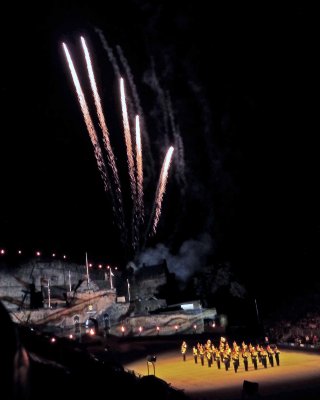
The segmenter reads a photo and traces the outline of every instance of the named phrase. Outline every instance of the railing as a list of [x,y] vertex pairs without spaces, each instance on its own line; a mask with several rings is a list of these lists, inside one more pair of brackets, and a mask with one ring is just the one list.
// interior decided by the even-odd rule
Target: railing
[[320,344],[308,344],[304,343],[286,342],[278,342],[278,346],[280,346],[283,348],[294,349],[301,350],[316,351],[320,351]]

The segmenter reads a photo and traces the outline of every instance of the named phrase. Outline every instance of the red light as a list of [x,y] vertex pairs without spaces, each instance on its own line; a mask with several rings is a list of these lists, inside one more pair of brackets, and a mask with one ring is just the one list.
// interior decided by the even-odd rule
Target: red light
[[55,343],[56,341],[57,340],[53,337],[50,339],[51,343]]
[[3,249],[1,249],[0,253],[3,254],[5,254],[5,250]]
[[98,267],[99,267],[100,270],[102,267],[101,263]]
[[36,254],[36,256],[40,256],[41,255],[40,251],[37,251]]
[[158,326],[156,328],[158,332],[160,329],[160,327]]

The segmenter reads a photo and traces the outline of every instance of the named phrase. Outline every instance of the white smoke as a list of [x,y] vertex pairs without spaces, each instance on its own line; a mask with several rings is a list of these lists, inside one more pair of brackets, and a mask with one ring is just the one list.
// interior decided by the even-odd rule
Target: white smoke
[[196,239],[190,239],[182,243],[182,244],[177,254],[171,254],[170,249],[163,244],[156,245],[156,247],[147,249],[138,256],[138,265],[142,267],[142,264],[153,266],[162,263],[165,258],[169,271],[175,273],[178,278],[185,281],[197,270],[206,265],[207,258],[213,251],[213,240],[209,234],[204,233]]

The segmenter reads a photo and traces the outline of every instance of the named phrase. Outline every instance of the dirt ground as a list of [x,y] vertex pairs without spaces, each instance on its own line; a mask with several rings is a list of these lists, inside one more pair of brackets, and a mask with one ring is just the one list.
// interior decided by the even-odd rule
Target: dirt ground
[[[269,367],[265,370],[260,363],[256,372],[252,365],[249,361],[249,371],[245,371],[242,363],[237,373],[235,373],[232,364],[230,369],[226,372],[222,363],[220,371],[214,363],[209,369],[206,362],[203,367],[199,362],[195,365],[190,349],[185,363],[178,349],[157,349],[157,359],[155,363],[155,375],[169,383],[175,388],[183,389],[190,398],[202,400],[207,399],[223,400],[249,398],[288,399],[320,399],[320,354],[287,351],[282,350],[280,360],[280,366]],[[140,344],[141,355],[138,357],[139,348],[134,348],[135,360],[123,364],[126,369],[135,371],[138,375],[148,375],[148,368],[146,357],[146,349]],[[242,397],[242,389],[244,380],[259,383],[258,393],[257,397]],[[128,343],[127,356],[129,356],[131,346]],[[150,364],[149,373],[153,375],[153,368]]]

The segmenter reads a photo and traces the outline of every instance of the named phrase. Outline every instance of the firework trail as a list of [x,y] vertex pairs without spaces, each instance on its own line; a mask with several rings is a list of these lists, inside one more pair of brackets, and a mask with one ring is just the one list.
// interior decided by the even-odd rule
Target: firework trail
[[[103,46],[103,47],[106,51],[110,62],[113,68],[115,74],[120,80],[121,76],[120,67],[112,49],[109,45],[103,33],[99,28],[95,28],[95,30],[98,34]],[[128,106],[130,113],[130,119],[133,120],[133,115],[135,115],[133,112],[134,107],[131,103],[130,97],[129,99],[127,95],[126,101],[128,104]],[[132,80],[133,80],[132,75],[128,66],[128,65],[127,61],[125,66],[124,67],[128,76],[130,75]],[[142,114],[142,110],[140,113],[141,106],[139,101],[138,113]],[[124,56],[122,50],[121,52],[122,56],[122,60],[126,60]],[[126,106],[126,113],[128,113],[127,108]],[[134,88],[135,86],[133,82]],[[128,72],[129,69],[129,74]],[[130,82],[129,83],[131,86]]]
[[176,125],[172,105],[171,98],[169,93],[167,93],[167,104],[169,119],[173,135],[176,151],[177,156],[175,158],[175,162],[177,169],[178,173],[176,176],[179,184],[184,194],[186,185],[185,169],[184,148],[182,138],[179,130]]
[[126,102],[123,77],[120,80],[120,86],[121,102],[123,122],[125,141],[127,153],[128,162],[129,178],[130,176],[131,195],[135,204],[136,200],[136,193],[135,172],[135,168],[133,155],[131,135],[128,117]]
[[142,129],[143,137],[143,142],[150,160],[149,161],[153,172],[154,162],[151,151],[150,142],[149,136],[144,122],[143,114],[143,110],[141,104],[140,97],[139,97],[137,88],[135,84],[134,78],[132,73],[128,62],[121,48],[118,44],[116,47],[121,64],[122,63],[129,85],[133,99],[134,105],[138,114],[140,118],[140,124]]
[[[116,57],[112,49],[109,45],[104,35],[100,29],[99,28],[95,28],[95,30],[98,34],[103,46],[103,47],[106,51],[110,62],[113,68],[115,74],[120,80],[121,76],[120,67]],[[133,120],[136,113],[134,112],[134,108],[135,108],[129,96],[127,95],[126,101],[128,105],[128,113],[130,116],[130,120]],[[129,68],[125,58],[122,51],[121,50],[122,58],[123,56],[122,61],[120,59],[123,65],[123,61],[124,59],[126,63],[126,67],[124,64],[125,71],[126,69],[126,73],[128,76],[128,69],[131,76],[131,79],[133,79]],[[142,114],[139,109],[138,113]],[[130,87],[131,87],[130,81],[129,83]]]
[[162,202],[166,187],[168,176],[168,172],[170,167],[172,156],[174,149],[171,145],[167,152],[161,171],[157,189],[156,194],[154,206],[151,218],[153,218],[152,229],[152,234],[155,234],[161,213]]
[[142,223],[144,218],[144,214],[143,193],[143,160],[142,155],[141,136],[140,129],[139,116],[136,116],[136,157],[137,163],[136,161],[137,167],[137,207],[138,219],[139,223]]
[[122,229],[124,229],[124,215],[122,201],[121,189],[119,177],[116,165],[115,160],[114,154],[111,146],[108,129],[105,120],[101,104],[101,102],[96,83],[90,56],[85,40],[82,36],[81,41],[84,53],[91,87],[92,92],[94,99],[95,104],[100,125],[103,135],[103,141],[106,151],[109,165],[111,167],[116,188],[116,193],[115,197],[112,189],[111,191],[113,199],[115,200],[117,204],[115,207],[117,211],[117,215]]
[[[67,45],[63,42],[63,48],[71,74],[80,106],[90,139],[92,143],[97,164],[100,173],[103,181],[105,191],[109,191],[112,197],[114,214],[117,218],[117,223],[122,234],[122,243],[126,244],[127,232],[125,228],[125,222],[120,181],[116,165],[115,158],[111,145],[109,134],[102,108],[101,101],[96,83],[91,60],[89,52],[84,38],[80,37],[84,54],[91,87],[100,127],[103,134],[102,138],[107,156],[108,164],[112,171],[112,180],[109,181],[107,166],[105,163],[99,141],[81,85],[69,51]],[[125,94],[124,82],[122,78],[120,80],[120,91],[123,125],[127,157],[132,203],[133,203],[132,224],[132,245],[134,250],[141,239],[139,230],[144,221],[144,197],[143,188],[144,180],[141,133],[139,116],[136,116],[135,135],[135,150],[133,147],[130,129],[128,113]],[[165,191],[174,148],[171,146],[168,150],[163,163],[156,192],[152,213],[149,220],[148,228],[145,233],[145,240],[147,239],[147,235],[152,227],[152,234],[155,234],[161,213],[162,202]],[[135,93],[135,99],[140,109],[141,107],[135,86],[131,86],[131,90]],[[114,69],[119,75],[120,69],[114,57],[112,61]],[[128,65],[126,69],[128,76],[131,76],[132,84],[134,84],[132,76]],[[183,148],[179,133],[180,142],[176,139],[177,148]],[[102,43],[104,38],[100,30],[96,29],[100,36]],[[168,114],[166,114],[166,129],[168,129]],[[122,63],[127,63],[121,51],[122,57]],[[103,46],[108,48],[106,41]],[[162,90],[162,99],[165,100]],[[112,50],[108,56],[113,55]],[[136,161],[133,159],[136,154]],[[170,138],[166,135],[167,140]]]
[[184,146],[183,142],[179,128],[176,128],[176,133],[174,138],[175,140],[176,145],[178,149],[179,157],[179,165],[180,177],[182,182],[184,186],[186,185],[185,166],[184,150]]
[[97,135],[90,114],[85,98],[84,94],[81,87],[73,62],[68,49],[65,43],[63,43],[63,47],[71,74],[76,91],[78,99],[87,129],[93,146],[98,168],[101,174],[105,190],[108,191],[110,190],[110,185],[108,180],[108,176],[105,164],[103,158]]
[[100,39],[103,46],[103,47],[107,53],[109,60],[110,61],[113,68],[116,76],[119,78],[121,77],[120,69],[117,61],[115,57],[112,49],[109,45],[103,33],[99,28],[95,28],[95,30],[97,33]]
[[151,89],[155,91],[157,95],[157,101],[160,106],[160,109],[162,113],[161,118],[162,116],[163,126],[165,147],[167,147],[170,142],[169,137],[169,120],[166,103],[166,99],[164,91],[161,86],[155,69],[154,60],[151,60],[151,72],[145,78],[146,83],[151,87]]
[[131,193],[131,197],[133,202],[132,225],[132,247],[135,249],[139,240],[139,232],[137,224],[138,217],[137,212],[137,189],[135,175],[135,167],[133,153],[131,135],[127,109],[126,105],[126,101],[123,77],[120,80],[120,86],[121,102],[124,132],[128,163],[128,169],[130,181]]
[[[95,28],[95,30],[98,34],[103,46],[103,47],[106,51],[110,62],[113,68],[116,77],[120,79],[121,77],[120,67],[116,57],[112,49],[109,45],[103,33],[99,28]],[[130,116],[130,119],[133,120],[133,116],[135,115],[134,111],[134,107],[131,101],[130,97],[127,96],[126,102],[128,103],[128,112]]]

